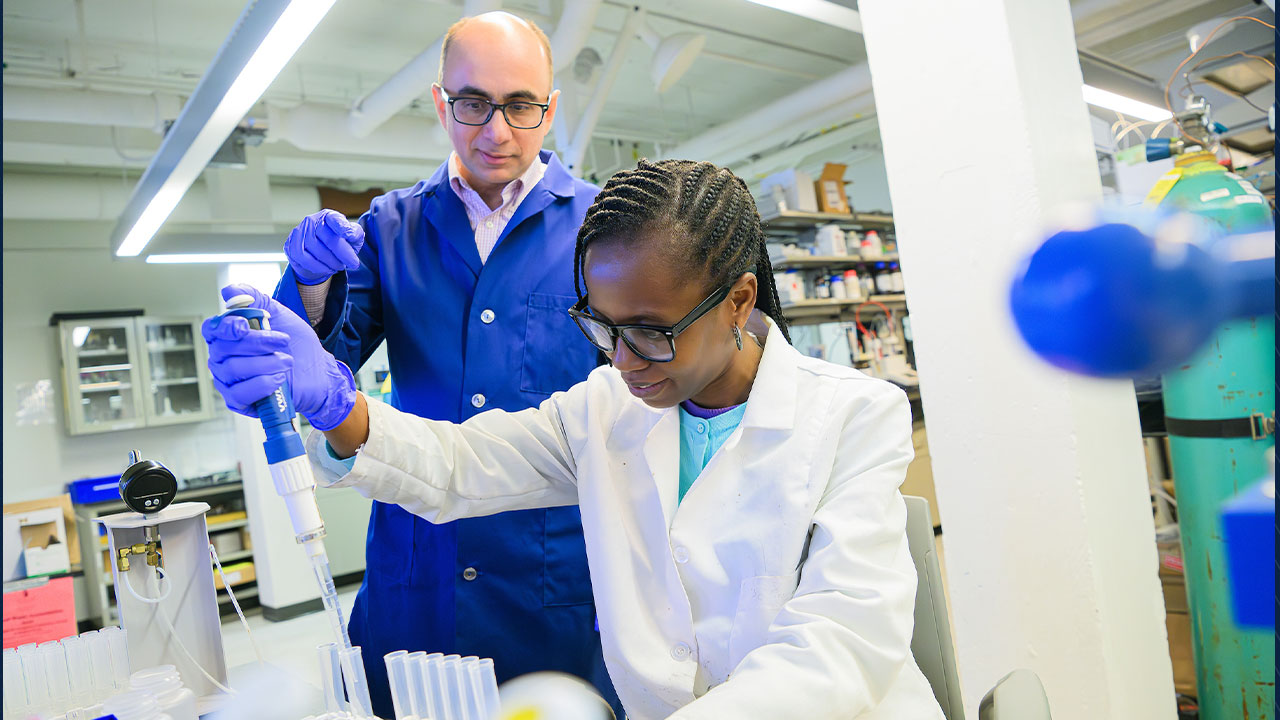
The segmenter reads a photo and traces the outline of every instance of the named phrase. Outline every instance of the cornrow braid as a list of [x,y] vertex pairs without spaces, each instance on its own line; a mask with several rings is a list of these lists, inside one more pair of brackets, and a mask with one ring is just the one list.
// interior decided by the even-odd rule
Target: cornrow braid
[[587,211],[575,246],[574,281],[579,300],[584,296],[583,275],[586,249],[595,241],[603,239],[640,240],[652,226],[675,231],[668,234],[686,246],[682,250],[692,266],[702,269],[712,288],[731,283],[747,271],[756,274],[758,286],[757,307],[772,319],[790,343],[788,325],[784,318],[758,210],[746,183],[728,170],[708,163],[684,160],[640,161],[635,169],[621,171],[612,176]]

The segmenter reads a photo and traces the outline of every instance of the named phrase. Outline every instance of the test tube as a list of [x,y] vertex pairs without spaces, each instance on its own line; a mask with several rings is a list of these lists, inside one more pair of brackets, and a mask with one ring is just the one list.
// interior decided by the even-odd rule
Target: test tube
[[49,695],[46,675],[40,652],[34,642],[19,647],[17,650],[23,672],[28,704],[28,712],[42,713],[48,710],[49,702]]
[[432,720],[460,720],[450,712],[448,701],[448,692],[442,665],[445,656],[441,653],[432,653],[424,657],[428,683],[427,690]]
[[427,665],[428,654],[423,651],[409,652],[406,658],[407,671],[409,678],[411,693],[405,710],[412,716],[422,720],[442,720],[434,711],[430,703],[433,692],[431,688],[431,680]]
[[484,699],[482,691],[482,684],[478,682],[479,664],[479,658],[475,656],[462,657],[460,664],[461,685],[464,703],[467,713],[472,720],[485,720],[487,716],[484,704]]
[[130,668],[127,645],[127,635],[124,630],[115,626],[102,629],[101,634],[106,636],[110,653],[114,686],[119,689],[129,688]]
[[360,646],[339,649],[338,654],[345,686],[352,714],[359,718],[374,718],[371,702]]
[[485,698],[485,706],[488,717],[497,717],[501,709],[494,662],[491,658],[480,658],[478,665],[483,677],[483,691]]
[[87,706],[92,704],[94,695],[91,666],[87,647],[83,638],[79,636],[71,636],[61,641],[67,661],[69,679],[73,702],[78,706]]
[[16,649],[3,650],[3,698],[5,717],[24,717],[28,708],[27,696],[21,662]]
[[80,635],[85,641],[88,650],[92,672],[95,700],[100,702],[113,694],[115,689],[115,678],[111,660],[110,649],[108,637],[97,631],[89,631]]
[[384,655],[392,701],[395,720],[402,720],[414,714],[410,709],[411,701],[407,659],[408,651],[398,650]]
[[65,713],[71,704],[71,692],[65,653],[60,643],[56,641],[48,641],[38,646],[43,664],[50,697],[51,711],[56,714]]
[[474,720],[467,711],[463,696],[464,689],[462,684],[461,667],[461,657],[457,655],[447,655],[440,661],[447,692],[446,700],[453,720]]
[[326,712],[346,712],[348,708],[343,687],[341,666],[338,656],[338,645],[334,641],[317,646],[321,670],[321,675]]

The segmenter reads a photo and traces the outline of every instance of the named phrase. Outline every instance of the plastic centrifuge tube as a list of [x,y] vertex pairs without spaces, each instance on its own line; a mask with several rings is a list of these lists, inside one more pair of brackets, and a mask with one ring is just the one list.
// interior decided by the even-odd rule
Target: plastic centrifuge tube
[[373,718],[371,700],[360,647],[356,646],[349,648],[343,648],[338,651],[345,686],[352,714],[359,718]]
[[98,631],[89,631],[80,635],[84,639],[88,649],[92,672],[95,701],[100,702],[113,694],[116,689],[114,672],[111,661],[109,641],[107,636]]
[[424,657],[428,684],[426,689],[431,712],[432,720],[461,720],[450,711],[448,699],[449,693],[442,664],[445,657],[442,653],[432,653]]
[[476,720],[469,716],[463,696],[464,688],[462,684],[461,667],[461,655],[447,655],[441,661],[441,666],[446,687],[448,707],[453,720]]
[[18,647],[18,652],[24,677],[27,695],[28,712],[35,713],[43,713],[49,709],[49,697],[47,681],[41,654],[34,642]]
[[78,707],[93,705],[94,699],[91,665],[86,644],[83,638],[79,636],[71,636],[60,641],[65,653],[73,702]]
[[494,662],[492,658],[481,658],[478,664],[483,677],[483,690],[485,697],[485,706],[489,717],[497,717],[501,709]]
[[346,712],[348,707],[343,686],[341,666],[338,655],[339,648],[337,643],[331,642],[317,646],[325,706],[327,712]]
[[65,713],[71,706],[71,691],[65,653],[60,643],[56,641],[50,641],[39,644],[38,648],[44,668],[47,683],[49,691],[51,711],[56,714]]
[[6,717],[24,717],[28,708],[27,695],[21,661],[15,648],[3,650],[3,705]]
[[119,689],[125,689],[129,687],[131,673],[128,653],[126,632],[120,627],[112,626],[102,630],[101,634],[107,637],[112,666],[114,685]]
[[408,650],[398,650],[384,655],[384,661],[386,666],[388,681],[392,699],[395,720],[403,720],[415,714],[409,709],[411,702],[407,662]]
[[427,662],[428,654],[423,651],[409,652],[406,658],[407,673],[409,677],[410,693],[406,710],[411,715],[418,718],[428,718],[435,720],[439,717],[438,712],[432,706],[430,700],[433,696],[433,691],[431,687],[431,677],[428,671]]
[[482,684],[478,681],[479,665],[479,658],[475,656],[462,657],[460,670],[464,704],[468,714],[472,720],[486,720],[487,716],[482,689]]

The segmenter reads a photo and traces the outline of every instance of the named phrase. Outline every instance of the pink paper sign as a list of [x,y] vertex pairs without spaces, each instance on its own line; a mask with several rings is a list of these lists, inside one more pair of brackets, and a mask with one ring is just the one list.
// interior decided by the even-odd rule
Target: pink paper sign
[[28,643],[36,643],[62,639],[77,633],[73,579],[69,576],[51,579],[41,586],[5,592],[3,596],[3,648],[7,649]]

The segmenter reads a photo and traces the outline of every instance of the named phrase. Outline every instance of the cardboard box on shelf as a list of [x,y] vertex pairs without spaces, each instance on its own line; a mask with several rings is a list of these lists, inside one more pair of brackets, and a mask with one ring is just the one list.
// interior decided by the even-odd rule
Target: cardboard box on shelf
[[820,176],[815,185],[818,208],[821,212],[838,213],[851,213],[851,207],[844,186],[844,174],[847,166],[843,164],[831,163],[826,163]]
[[[35,500],[4,504],[2,512],[6,515],[11,515],[24,513],[28,511],[55,507],[61,510],[65,532],[65,542],[70,563],[73,567],[81,563],[79,536],[76,530],[76,521],[70,495],[65,493],[60,495]],[[7,548],[8,542],[18,539],[16,535],[7,535],[4,539]],[[9,563],[6,559],[5,568],[9,570]],[[23,546],[18,543],[15,549],[19,549]],[[12,579],[5,575],[6,579]]]
[[[6,544],[16,541],[21,553],[26,578],[70,572],[71,563],[67,530],[61,507],[55,506],[16,513],[6,513],[6,525],[11,529],[16,526],[17,538],[6,538]],[[11,573],[17,571],[6,568]]]
[[785,211],[818,212],[818,207],[813,178],[808,174],[800,170],[790,169],[776,173],[765,178],[761,182],[761,188],[766,195],[774,197],[773,188],[777,187],[781,189],[786,204]]
[[[223,567],[223,572],[226,576],[227,583],[234,587],[256,580],[254,563],[251,561],[247,561]],[[221,575],[215,572],[214,577],[215,588],[221,591],[224,587]]]

